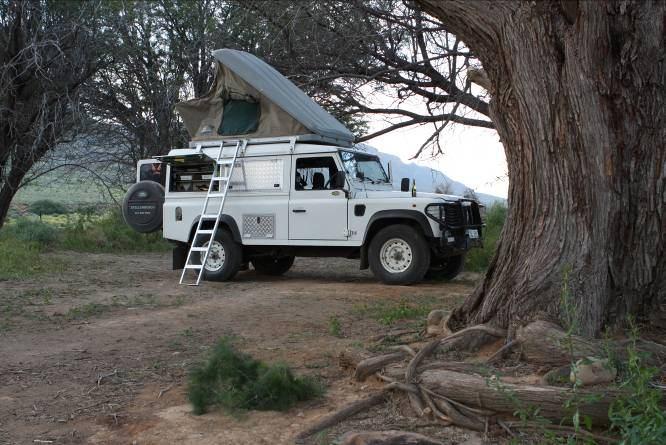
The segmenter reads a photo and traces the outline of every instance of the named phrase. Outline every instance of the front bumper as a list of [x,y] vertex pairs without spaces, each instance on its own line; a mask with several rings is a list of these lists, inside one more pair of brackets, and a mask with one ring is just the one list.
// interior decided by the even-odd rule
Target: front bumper
[[483,234],[484,226],[481,216],[479,205],[476,201],[468,199],[461,199],[456,201],[448,201],[440,203],[435,203],[427,205],[425,209],[426,216],[438,223],[441,233],[439,240],[439,248],[445,254],[449,255],[463,253],[473,247],[483,247]]

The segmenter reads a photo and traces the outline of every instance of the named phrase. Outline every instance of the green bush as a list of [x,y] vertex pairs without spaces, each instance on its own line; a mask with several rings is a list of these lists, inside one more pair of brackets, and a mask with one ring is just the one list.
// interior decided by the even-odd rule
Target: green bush
[[279,364],[267,365],[235,349],[231,344],[229,339],[224,338],[219,341],[206,362],[193,369],[189,375],[188,396],[195,414],[204,414],[211,406],[219,406],[231,412],[254,409],[259,410],[286,410],[298,402],[320,397],[323,392],[322,386],[310,378],[296,377],[286,365]]
[[3,232],[3,238],[16,240],[28,243],[34,243],[39,246],[48,247],[54,245],[58,239],[58,232],[57,228],[51,225],[47,224],[35,219],[23,218],[19,218],[6,226]]
[[34,201],[30,206],[30,212],[41,216],[41,215],[64,214],[68,213],[68,209],[63,204],[46,199],[41,200]]
[[470,250],[466,255],[465,266],[466,270],[478,272],[482,272],[487,269],[494,254],[498,240],[506,218],[507,208],[504,204],[496,202],[487,211],[485,217],[485,222],[483,248],[475,248]]
[[624,370],[623,381],[619,387],[625,391],[612,404],[609,410],[609,418],[611,422],[611,429],[621,434],[621,445],[652,445],[663,444],[666,438],[666,413],[661,406],[662,392],[658,389],[651,386],[651,382],[659,373],[659,369],[644,366],[643,359],[636,349],[635,342],[639,335],[634,327],[631,337],[632,341],[628,349],[628,361]]
[[125,224],[119,211],[115,210],[98,217],[91,214],[80,214],[62,229],[58,247],[69,250],[88,252],[132,252],[165,251],[170,249],[170,245],[162,237],[161,231],[148,234],[138,233]]

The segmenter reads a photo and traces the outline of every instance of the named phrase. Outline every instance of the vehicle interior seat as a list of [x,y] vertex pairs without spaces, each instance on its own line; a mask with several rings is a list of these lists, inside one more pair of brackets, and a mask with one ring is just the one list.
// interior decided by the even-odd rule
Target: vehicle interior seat
[[323,190],[325,186],[325,178],[322,172],[315,172],[312,179],[313,185],[312,190]]

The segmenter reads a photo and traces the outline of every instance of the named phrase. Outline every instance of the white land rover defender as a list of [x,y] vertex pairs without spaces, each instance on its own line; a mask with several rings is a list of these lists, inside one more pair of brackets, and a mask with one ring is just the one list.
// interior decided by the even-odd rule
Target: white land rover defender
[[139,162],[136,183],[128,191],[122,204],[126,223],[142,233],[162,229],[164,238],[174,243],[173,264],[175,269],[183,269],[181,283],[186,282],[187,271],[194,272],[193,285],[203,278],[210,280],[229,280],[251,262],[258,274],[279,275],[289,270],[296,256],[359,258],[362,270],[369,267],[377,278],[388,284],[406,284],[420,281],[426,276],[448,278],[456,276],[462,268],[467,249],[481,244],[483,226],[477,201],[455,196],[417,192],[406,177],[402,179],[401,190],[395,190],[378,157],[355,145],[352,133],[269,65],[249,53],[225,49],[213,52],[218,62],[216,80],[210,92],[204,97],[181,103],[177,107],[192,138],[188,148],[170,150],[169,155]]

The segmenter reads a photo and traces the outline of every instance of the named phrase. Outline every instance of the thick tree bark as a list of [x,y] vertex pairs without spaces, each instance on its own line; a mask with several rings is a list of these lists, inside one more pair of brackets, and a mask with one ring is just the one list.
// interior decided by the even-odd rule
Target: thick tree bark
[[482,62],[490,82],[491,116],[505,148],[509,171],[509,213],[497,252],[483,282],[450,319],[454,328],[477,323],[490,323],[511,329],[536,319],[548,319],[564,325],[561,298],[565,276],[576,314],[579,333],[597,336],[604,327],[621,324],[629,313],[660,324],[666,322],[666,266],[664,229],[666,224],[666,3],[660,0],[595,2],[575,1],[530,2],[417,0],[418,4],[469,45]]

